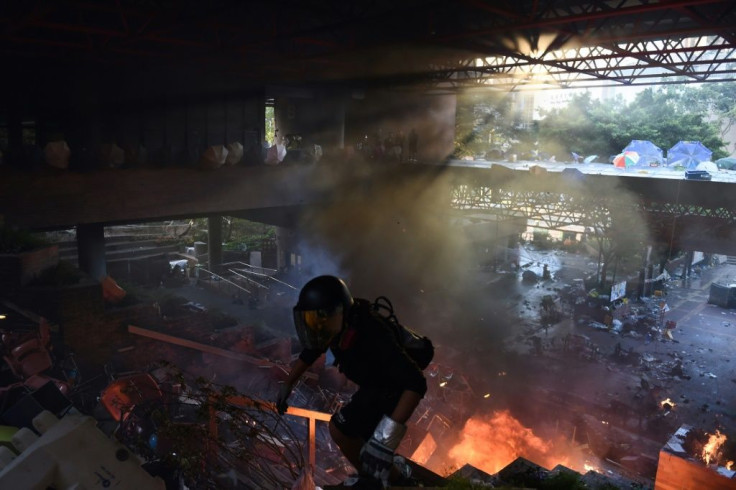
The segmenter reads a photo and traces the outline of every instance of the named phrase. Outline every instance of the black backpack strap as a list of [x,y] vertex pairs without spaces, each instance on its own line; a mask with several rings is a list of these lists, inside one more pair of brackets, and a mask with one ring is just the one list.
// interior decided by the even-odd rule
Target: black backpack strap
[[391,302],[387,297],[383,296],[379,296],[371,305],[374,311],[392,323],[399,323],[398,319],[394,312],[393,306]]

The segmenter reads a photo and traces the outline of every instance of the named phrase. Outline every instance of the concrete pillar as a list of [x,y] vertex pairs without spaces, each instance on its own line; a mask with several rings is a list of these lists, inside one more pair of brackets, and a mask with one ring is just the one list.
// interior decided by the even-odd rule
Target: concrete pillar
[[281,227],[276,227],[276,234],[277,258],[277,269],[281,270],[286,266],[291,265],[291,254],[296,252],[295,239],[294,231],[290,229]]
[[687,279],[691,277],[692,269],[692,264],[694,256],[694,251],[687,251],[685,255],[685,261],[683,265],[683,279]]
[[341,99],[338,103],[338,106],[336,110],[337,137],[336,146],[341,149],[345,149],[345,125],[346,115],[345,100]]
[[107,275],[105,251],[104,224],[99,223],[77,225],[76,229],[77,237],[77,247],[79,268],[90,276],[95,279],[100,280]]
[[4,160],[4,165],[9,163],[18,168],[23,168],[25,163],[23,159],[22,124],[22,117],[21,112],[17,102],[12,100],[12,96],[4,101],[8,103],[7,126],[7,133],[8,143]]
[[208,265],[209,270],[219,274],[222,263],[223,252],[222,251],[222,239],[223,235],[222,224],[222,215],[212,215],[208,217],[208,255],[209,261]]

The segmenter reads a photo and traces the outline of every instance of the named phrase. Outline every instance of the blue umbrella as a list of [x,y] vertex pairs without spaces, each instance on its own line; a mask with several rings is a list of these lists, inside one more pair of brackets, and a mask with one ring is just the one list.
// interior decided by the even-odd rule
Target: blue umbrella
[[633,140],[622,150],[622,154],[628,151],[633,151],[639,154],[640,158],[637,165],[642,166],[658,166],[664,164],[664,158],[662,149],[650,141],[646,140]]
[[687,169],[693,169],[701,162],[706,161],[710,161],[713,152],[707,148],[699,141],[680,141],[667,151],[667,162],[669,166],[678,165],[685,167]]

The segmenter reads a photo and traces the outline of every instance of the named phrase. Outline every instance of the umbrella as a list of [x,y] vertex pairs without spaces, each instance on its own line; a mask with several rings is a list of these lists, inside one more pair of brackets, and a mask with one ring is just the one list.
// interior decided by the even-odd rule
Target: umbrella
[[199,164],[202,168],[211,169],[218,168],[224,164],[229,152],[223,145],[212,145],[201,155]]
[[736,170],[736,158],[730,157],[727,157],[716,160],[715,163],[720,169],[732,170]]
[[69,165],[70,153],[70,149],[66,141],[61,140],[59,141],[51,141],[47,143],[44,150],[45,152],[45,158],[48,165],[61,169],[67,169]]
[[669,166],[680,165],[687,169],[691,169],[696,167],[698,163],[711,160],[712,151],[707,148],[700,141],[680,141],[667,151],[667,162]]
[[225,165],[235,165],[240,162],[243,156],[243,145],[239,142],[234,142],[228,144],[226,148],[228,152],[225,159]]
[[614,157],[613,162],[613,166],[624,168],[636,165],[639,161],[640,157],[638,153],[633,151],[626,151]]
[[646,140],[633,140],[623,149],[622,153],[629,151],[634,151],[638,153],[640,158],[638,165],[647,166],[658,166],[664,164],[664,158],[662,149],[650,141]]
[[718,166],[714,163],[709,161],[705,161],[697,164],[697,165],[694,170],[701,170],[713,173],[717,173],[719,170]]

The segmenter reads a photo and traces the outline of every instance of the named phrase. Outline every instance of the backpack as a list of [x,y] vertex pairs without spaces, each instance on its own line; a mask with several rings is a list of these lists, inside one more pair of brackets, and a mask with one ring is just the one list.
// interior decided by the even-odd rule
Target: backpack
[[423,370],[429,365],[433,358],[434,354],[434,347],[432,341],[427,337],[417,333],[400,323],[394,313],[392,303],[385,297],[380,295],[370,306],[370,310],[375,313],[375,317],[382,319],[387,326],[393,331],[396,336],[398,343],[402,346],[409,357]]

